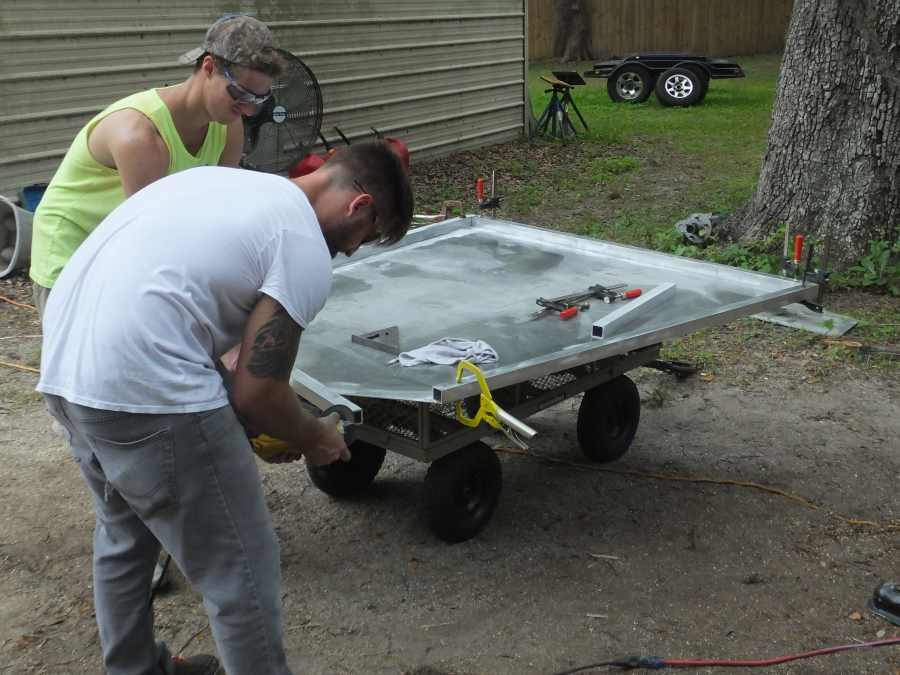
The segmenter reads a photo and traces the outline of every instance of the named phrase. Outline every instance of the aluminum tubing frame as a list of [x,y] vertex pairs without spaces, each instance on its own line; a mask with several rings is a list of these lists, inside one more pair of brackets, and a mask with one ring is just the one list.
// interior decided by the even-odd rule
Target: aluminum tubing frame
[[[432,462],[475,442],[495,432],[486,423],[474,428],[468,428],[455,421],[431,412],[432,403],[415,402],[418,440],[414,441],[391,431],[365,423],[354,427],[354,438],[368,442],[391,451],[422,462]],[[526,400],[522,396],[522,386],[529,380],[523,380],[493,393],[505,410],[515,417],[522,419],[658,359],[660,346],[656,344],[622,355],[613,356],[552,374],[556,375],[567,373],[574,375],[575,379]],[[431,440],[433,427],[442,427],[447,434],[437,440]],[[513,405],[503,405],[503,399],[511,394],[515,397]]]

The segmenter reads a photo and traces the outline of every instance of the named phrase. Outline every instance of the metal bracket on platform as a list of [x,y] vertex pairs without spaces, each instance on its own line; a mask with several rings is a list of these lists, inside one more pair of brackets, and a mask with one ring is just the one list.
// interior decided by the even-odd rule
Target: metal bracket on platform
[[637,314],[643,313],[660,303],[671,298],[675,291],[675,284],[666,282],[660,285],[636,299],[625,302],[617,309],[593,323],[592,332],[592,337],[606,339],[614,336],[626,322],[633,320]]
[[399,340],[399,326],[391,326],[386,328],[362,334],[354,334],[351,338],[352,342],[358,344],[382,351],[396,356],[400,353]]

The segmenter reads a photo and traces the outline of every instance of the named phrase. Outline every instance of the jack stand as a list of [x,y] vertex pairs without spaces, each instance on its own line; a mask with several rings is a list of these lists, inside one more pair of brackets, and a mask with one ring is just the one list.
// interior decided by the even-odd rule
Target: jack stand
[[549,135],[564,140],[570,137],[577,137],[577,131],[568,113],[569,105],[574,110],[585,130],[588,130],[588,126],[571,96],[571,89],[578,84],[585,84],[584,80],[579,77],[580,82],[568,77],[569,82],[563,82],[555,72],[553,77],[541,76],[541,79],[551,85],[551,89],[547,89],[544,93],[550,93],[551,97],[537,124],[537,132],[542,135],[547,134],[549,126]]

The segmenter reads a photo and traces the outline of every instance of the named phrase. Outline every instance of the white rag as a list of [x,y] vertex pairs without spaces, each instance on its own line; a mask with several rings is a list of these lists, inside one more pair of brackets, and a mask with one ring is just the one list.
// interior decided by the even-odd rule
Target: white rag
[[411,366],[425,364],[453,365],[462,360],[468,360],[476,364],[495,363],[498,359],[497,352],[487,343],[481,340],[475,340],[460,338],[445,337],[422,347],[406,352],[402,352],[389,363],[395,363],[399,362],[401,366]]

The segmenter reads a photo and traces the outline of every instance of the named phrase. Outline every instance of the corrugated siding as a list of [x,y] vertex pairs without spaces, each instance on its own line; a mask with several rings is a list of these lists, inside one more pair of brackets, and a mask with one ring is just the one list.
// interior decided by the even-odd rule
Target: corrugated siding
[[526,116],[526,0],[461,0],[451,3],[422,0],[311,0],[290,3],[286,0],[176,3],[160,0],[17,0],[0,4],[0,193],[14,195],[22,185],[49,180],[77,131],[92,116],[113,101],[141,89],[180,82],[190,75],[190,68],[176,64],[177,56],[200,43],[208,25],[224,12],[249,11],[272,27],[280,46],[295,53],[309,65],[322,85],[325,113],[322,128],[329,140],[337,140],[336,125],[351,139],[371,136],[371,127],[408,140],[415,160],[514,138],[523,132]]

